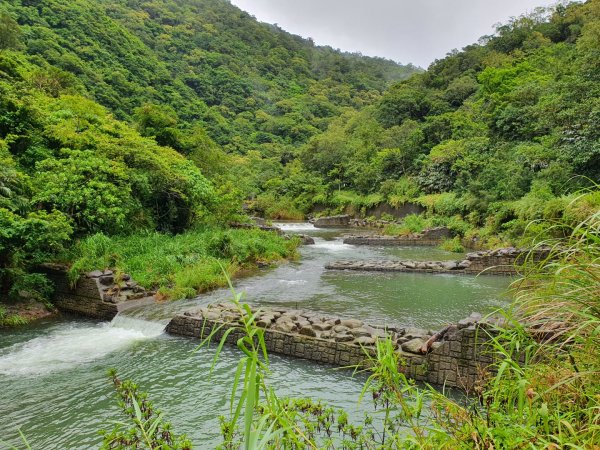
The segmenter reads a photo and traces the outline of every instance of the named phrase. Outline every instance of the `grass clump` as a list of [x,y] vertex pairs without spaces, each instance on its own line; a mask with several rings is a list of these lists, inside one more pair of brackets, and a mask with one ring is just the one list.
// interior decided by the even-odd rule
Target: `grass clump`
[[449,239],[445,239],[439,246],[440,249],[450,252],[457,253],[464,253],[465,250],[460,239],[457,235],[456,237]]
[[15,327],[27,324],[28,323],[27,319],[23,317],[18,314],[10,314],[4,307],[0,305],[0,328],[5,327]]
[[391,236],[406,236],[415,233],[419,233],[429,226],[429,221],[421,215],[411,214],[404,217],[401,223],[397,224],[391,224],[386,226],[383,230],[383,234]]
[[287,240],[271,232],[267,232],[256,229],[236,229],[202,228],[175,235],[152,232],[120,237],[109,237],[103,234],[95,234],[79,242],[67,258],[73,262],[70,271],[71,280],[75,280],[83,273],[97,269],[110,268],[115,269],[117,273],[128,273],[141,285],[147,288],[159,290],[165,297],[176,299],[190,297],[207,290],[226,285],[226,279],[221,268],[224,267],[228,276],[233,276],[241,270],[271,264],[284,259],[295,257],[298,240]]

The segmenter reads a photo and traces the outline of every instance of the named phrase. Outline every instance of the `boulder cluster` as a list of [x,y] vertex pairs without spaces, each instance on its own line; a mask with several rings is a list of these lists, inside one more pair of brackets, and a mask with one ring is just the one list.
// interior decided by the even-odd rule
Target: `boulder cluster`
[[87,278],[95,280],[102,294],[103,301],[116,304],[124,302],[153,296],[156,293],[147,290],[138,284],[136,281],[132,280],[130,275],[126,274],[121,274],[117,277],[112,270],[107,270],[101,271],[97,270],[86,274]]

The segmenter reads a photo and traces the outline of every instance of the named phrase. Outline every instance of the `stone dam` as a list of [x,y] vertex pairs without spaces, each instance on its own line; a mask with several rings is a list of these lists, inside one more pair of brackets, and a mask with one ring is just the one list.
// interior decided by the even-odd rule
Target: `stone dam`
[[[261,308],[256,321],[257,326],[265,329],[265,341],[269,352],[342,367],[363,366],[368,363],[368,355],[374,353],[377,340],[391,338],[400,359],[400,368],[408,377],[416,380],[470,391],[476,387],[481,375],[494,362],[487,350],[488,339],[500,321],[494,318],[485,319],[476,313],[463,320],[439,330],[429,330],[392,324],[370,324],[358,319],[330,317],[312,311],[280,308]],[[111,320],[121,312],[131,308],[155,303],[154,293],[141,287],[126,274],[116,275],[110,270],[89,272],[73,286],[69,283],[64,267],[46,265],[43,269],[56,284],[54,303],[59,310],[101,320]],[[169,334],[205,339],[213,330],[217,330],[214,339],[220,339],[226,331],[239,325],[241,316],[235,304],[219,303],[186,312],[173,318],[165,329]],[[234,345],[242,334],[234,330],[226,340]]]
[[[525,262],[538,263],[549,256],[549,249],[541,249],[533,251],[513,248],[506,248],[498,250],[473,252],[466,255],[465,259],[453,261],[424,261],[402,260],[340,260],[329,263],[325,267],[329,270],[348,270],[359,271],[392,272],[445,273],[471,275],[502,275],[511,276],[519,274]],[[379,241],[387,239],[377,239]]]
[[389,246],[436,246],[441,244],[444,240],[452,238],[452,233],[448,228],[444,227],[427,228],[420,233],[414,233],[403,236],[392,236],[372,234],[349,235],[345,237],[343,241],[345,244],[358,245]]
[[[399,357],[399,368],[408,377],[416,380],[470,391],[477,387],[481,377],[494,361],[488,347],[489,340],[496,326],[501,325],[501,319],[491,318],[485,319],[475,312],[468,318],[439,330],[428,330],[410,327],[371,325],[360,320],[329,317],[310,311],[275,308],[255,309],[253,313],[258,311],[256,325],[264,329],[266,347],[269,352],[342,367],[368,367],[369,355],[374,355],[377,340],[390,338]],[[236,305],[227,303],[218,303],[187,312],[172,319],[165,330],[171,334],[202,339],[208,337],[214,330],[213,342],[219,342],[228,329],[234,329],[226,338],[228,343],[234,344],[243,336],[239,328],[242,313]]]

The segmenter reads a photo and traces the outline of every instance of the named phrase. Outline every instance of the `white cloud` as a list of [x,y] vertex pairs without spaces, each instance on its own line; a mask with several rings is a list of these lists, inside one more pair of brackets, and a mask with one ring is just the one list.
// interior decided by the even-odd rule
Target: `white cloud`
[[479,37],[493,33],[495,24],[530,11],[537,7],[555,4],[555,0],[320,0],[230,0],[233,4],[255,16],[260,21],[277,24],[286,31],[314,39],[317,44],[327,45],[347,51],[358,51],[366,55],[386,57],[404,63],[412,63],[425,67],[435,59],[442,57],[454,48],[461,48],[477,41]]

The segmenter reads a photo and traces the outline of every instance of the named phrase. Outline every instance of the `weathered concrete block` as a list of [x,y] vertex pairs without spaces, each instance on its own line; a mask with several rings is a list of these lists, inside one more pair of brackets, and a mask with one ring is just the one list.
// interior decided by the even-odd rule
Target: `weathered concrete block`
[[313,224],[317,228],[345,228],[349,226],[350,222],[350,215],[340,215],[336,216],[323,217],[316,219]]

